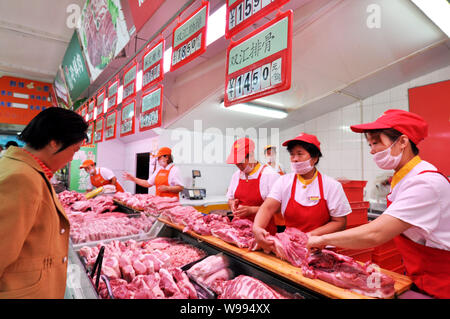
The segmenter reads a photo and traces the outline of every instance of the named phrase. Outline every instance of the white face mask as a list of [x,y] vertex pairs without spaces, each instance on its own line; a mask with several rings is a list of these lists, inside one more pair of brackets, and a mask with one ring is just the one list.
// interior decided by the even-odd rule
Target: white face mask
[[310,159],[305,161],[299,162],[291,162],[291,170],[297,174],[303,175],[311,171],[311,170],[315,167],[310,164]]
[[242,172],[248,175],[253,169],[253,168],[249,163]]
[[91,168],[93,169],[90,169],[89,173],[90,175],[94,175],[95,173],[95,168]]
[[382,169],[388,170],[395,169],[399,164],[401,160],[403,152],[403,149],[402,151],[399,155],[395,156],[391,155],[391,150],[393,146],[398,140],[396,140],[391,146],[384,150],[373,154],[373,158],[378,167]]

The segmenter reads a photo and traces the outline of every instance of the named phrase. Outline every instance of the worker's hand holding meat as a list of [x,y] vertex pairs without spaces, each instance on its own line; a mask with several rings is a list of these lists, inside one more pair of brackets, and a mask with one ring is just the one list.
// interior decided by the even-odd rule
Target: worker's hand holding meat
[[264,250],[264,252],[269,253],[274,250],[274,244],[273,240],[268,239],[268,236],[270,236],[270,233],[268,232],[263,228],[255,226],[253,226],[253,233],[255,237],[256,242],[258,246],[258,248],[260,248]]
[[308,240],[306,247],[310,250],[323,249],[326,245],[326,244],[323,239],[323,236],[310,236],[309,235]]
[[249,206],[239,205],[235,211],[233,213],[234,216],[238,218],[243,218],[255,215],[259,207],[253,206]]

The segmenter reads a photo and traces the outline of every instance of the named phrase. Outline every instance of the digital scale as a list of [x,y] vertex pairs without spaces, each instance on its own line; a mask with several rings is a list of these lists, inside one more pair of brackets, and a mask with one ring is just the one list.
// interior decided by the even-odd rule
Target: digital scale
[[184,198],[192,200],[200,200],[206,197],[206,189],[202,188],[196,188],[195,185],[195,178],[200,177],[201,177],[201,175],[200,170],[192,170],[192,177],[193,179],[191,188],[184,188],[182,192],[181,191],[181,196]]

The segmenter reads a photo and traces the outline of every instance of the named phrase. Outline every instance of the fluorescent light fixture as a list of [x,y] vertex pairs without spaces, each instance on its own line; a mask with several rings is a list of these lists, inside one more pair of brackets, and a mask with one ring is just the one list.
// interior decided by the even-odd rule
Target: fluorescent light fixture
[[214,42],[220,38],[225,35],[226,13],[226,5],[225,4],[208,17],[208,25],[207,29],[206,42],[207,46]]
[[164,53],[163,69],[164,73],[166,73],[170,71],[171,64],[172,48],[173,47],[169,47]]
[[139,70],[137,74],[136,83],[136,93],[140,91],[142,88],[143,74],[142,70]]
[[122,102],[123,98],[123,85],[119,86],[117,94],[117,105],[118,105]]
[[411,0],[422,11],[450,38],[450,3],[446,0]]
[[266,100],[262,98],[255,100],[255,102],[260,102],[267,105],[268,106],[280,107],[284,107],[286,106],[282,104],[282,103],[270,101]]
[[107,114],[105,113],[107,113],[108,103],[108,98],[107,96],[104,100],[103,109],[103,113]]
[[245,113],[258,116],[273,118],[278,119],[282,119],[287,117],[287,112],[281,110],[277,110],[257,105],[247,103],[237,104],[227,107],[225,107],[223,101],[220,105],[224,108],[234,111]]

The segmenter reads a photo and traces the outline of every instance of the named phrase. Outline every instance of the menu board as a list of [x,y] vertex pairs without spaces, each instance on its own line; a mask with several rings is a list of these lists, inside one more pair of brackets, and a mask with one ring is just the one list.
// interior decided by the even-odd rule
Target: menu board
[[117,106],[117,102],[118,90],[120,82],[118,78],[109,83],[108,88],[108,95],[107,112]]
[[142,131],[148,130],[157,127],[161,126],[162,105],[163,97],[163,85],[158,85],[158,87],[148,92],[143,94],[141,101],[141,108],[140,115],[139,130]]
[[87,121],[89,122],[94,120],[94,110],[96,105],[96,101],[95,97],[90,100],[89,101],[87,107]]
[[106,116],[106,120],[104,129],[105,135],[105,140],[109,140],[115,138],[116,136],[116,132],[117,114],[117,110],[111,110]]
[[164,38],[154,46],[148,49],[143,56],[142,61],[143,78],[142,87],[142,91],[150,87],[158,82],[162,81],[164,76],[163,67],[163,58],[165,45],[164,44]]
[[226,14],[227,18],[226,24],[225,37],[228,39],[242,31],[270,13],[291,0],[227,0],[227,10]]
[[193,13],[184,21],[177,25],[174,30],[172,40],[173,45],[171,67],[170,71],[173,71],[191,61],[202,54],[206,51],[206,43],[207,23],[209,12],[209,2],[205,2],[200,8]]
[[97,118],[104,113],[104,103],[106,91],[105,88],[102,88],[97,95],[96,102],[96,107],[97,113],[96,111]]
[[137,68],[137,64],[135,61],[129,68],[125,70],[123,77],[123,96],[122,101],[126,101],[127,99],[132,97],[135,95],[136,91],[136,86]]
[[291,84],[292,42],[292,20],[293,14],[291,10],[284,13],[280,14],[274,19],[238,41],[231,44],[227,50],[226,82],[224,104],[227,106],[252,100],[258,98],[276,93],[289,89]]
[[104,118],[102,117],[98,117],[95,122],[94,131],[94,138],[93,142],[96,143],[102,142],[103,140],[103,134],[104,122]]
[[124,105],[122,108],[121,115],[120,136],[126,136],[132,134],[134,134],[135,118],[135,105],[136,103],[134,99],[129,102],[129,103]]

